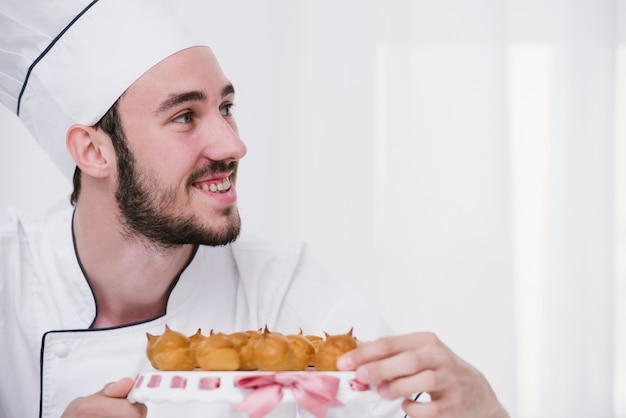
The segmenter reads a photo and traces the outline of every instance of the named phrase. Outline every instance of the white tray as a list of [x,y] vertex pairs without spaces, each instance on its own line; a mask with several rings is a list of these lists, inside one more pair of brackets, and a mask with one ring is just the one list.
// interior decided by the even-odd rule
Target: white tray
[[[236,387],[235,382],[238,377],[245,377],[282,374],[301,375],[327,375],[338,379],[339,383],[336,398],[344,405],[331,408],[331,409],[348,407],[352,404],[362,404],[381,399],[375,389],[356,380],[354,372],[324,372],[310,371],[288,372],[261,372],[257,371],[239,372],[175,371],[164,371],[150,370],[138,374],[135,380],[135,384],[128,397],[132,402],[201,402],[205,403],[220,402],[230,402],[234,408],[253,390]],[[296,401],[290,388],[283,388],[282,402],[266,417],[283,416],[276,414],[280,411],[296,411]]]

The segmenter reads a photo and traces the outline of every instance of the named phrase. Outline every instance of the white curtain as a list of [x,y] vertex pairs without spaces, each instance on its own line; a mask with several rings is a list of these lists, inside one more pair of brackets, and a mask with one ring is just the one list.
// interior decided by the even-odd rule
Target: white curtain
[[[236,112],[242,136],[250,148],[239,175],[240,202],[245,231],[278,240],[305,239],[330,267],[353,282],[380,308],[398,332],[429,330],[437,332],[450,347],[485,373],[514,418],[626,418],[626,226],[626,97],[626,0],[320,0],[313,2],[278,0],[223,2],[199,2],[191,23],[206,30],[215,42],[215,52],[238,90]],[[37,207],[70,189],[4,108],[0,114],[0,144],[1,206]]]
[[511,28],[507,55],[510,65],[508,94],[512,171],[514,251],[518,322],[519,410],[523,416],[616,417],[615,403],[621,396],[613,382],[615,365],[614,306],[616,238],[615,205],[618,189],[615,175],[617,63],[618,42],[616,17],[620,6],[614,1],[513,2],[509,10]]

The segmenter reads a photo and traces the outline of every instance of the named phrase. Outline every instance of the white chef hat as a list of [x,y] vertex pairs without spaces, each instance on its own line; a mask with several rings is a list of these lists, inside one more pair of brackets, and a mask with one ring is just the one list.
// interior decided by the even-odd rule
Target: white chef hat
[[66,131],[74,123],[94,125],[131,84],[150,68],[171,54],[192,46],[206,45],[205,41],[187,26],[174,8],[186,6],[184,1],[165,0],[0,0],[0,102],[16,113],[23,123],[68,179],[72,178],[75,164],[65,146]]

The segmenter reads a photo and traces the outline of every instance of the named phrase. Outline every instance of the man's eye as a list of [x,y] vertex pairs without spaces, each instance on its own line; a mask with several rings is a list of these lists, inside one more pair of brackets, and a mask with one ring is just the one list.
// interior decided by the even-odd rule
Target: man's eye
[[232,116],[232,110],[233,104],[224,104],[220,109],[221,116],[228,117]]
[[187,124],[192,122],[192,114],[191,112],[187,112],[173,119],[174,122],[178,123]]

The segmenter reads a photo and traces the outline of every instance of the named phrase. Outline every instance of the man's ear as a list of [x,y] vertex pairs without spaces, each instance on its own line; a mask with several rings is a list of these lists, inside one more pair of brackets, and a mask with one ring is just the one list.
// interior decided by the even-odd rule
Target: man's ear
[[110,138],[102,131],[86,125],[76,124],[70,127],[67,133],[66,140],[66,145],[76,164],[82,172],[93,177],[102,178],[111,174],[114,161],[114,155]]

